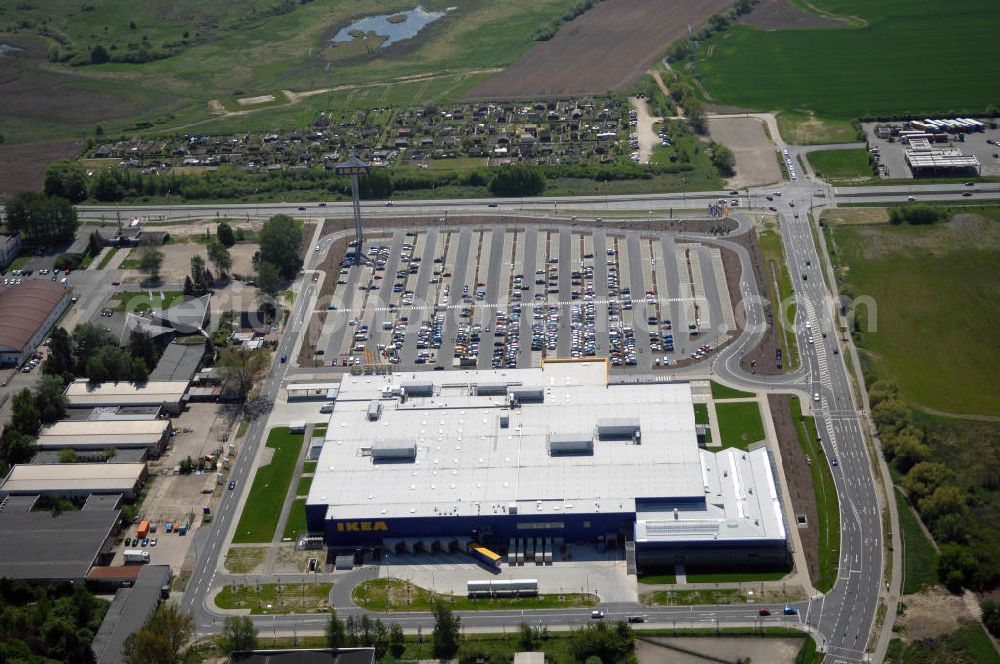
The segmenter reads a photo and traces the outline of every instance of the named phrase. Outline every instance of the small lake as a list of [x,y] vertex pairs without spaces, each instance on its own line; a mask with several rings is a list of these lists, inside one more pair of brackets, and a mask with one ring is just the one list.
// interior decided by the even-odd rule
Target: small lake
[[11,53],[20,52],[25,50],[21,48],[7,43],[0,42],[0,56],[2,56]]
[[[387,14],[365,17],[356,21],[340,30],[330,41],[336,43],[353,41],[354,37],[352,33],[360,32],[366,34],[373,31],[376,35],[388,37],[379,47],[385,47],[397,42],[413,37],[424,27],[443,16],[446,12],[431,12],[424,10],[421,5],[413,9],[395,14]],[[405,16],[405,20],[398,19]]]

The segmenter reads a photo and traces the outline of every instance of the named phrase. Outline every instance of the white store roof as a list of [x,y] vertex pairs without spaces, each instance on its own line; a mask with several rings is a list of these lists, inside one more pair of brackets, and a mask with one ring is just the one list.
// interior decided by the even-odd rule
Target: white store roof
[[[635,511],[635,498],[698,497],[704,496],[701,459],[697,445],[690,387],[687,383],[607,385],[604,362],[546,364],[544,368],[371,376],[344,376],[307,502],[329,504],[328,518],[403,517],[506,512],[513,503],[521,515]],[[474,384],[499,383],[544,389],[544,403],[526,403],[510,410],[510,428],[500,428],[500,411],[508,406],[505,396],[474,396]],[[378,421],[367,420],[368,405],[387,386],[432,381],[435,396],[384,400],[383,413]],[[549,435],[594,431],[593,455],[549,456]],[[596,437],[597,420],[610,417],[639,419],[642,444],[626,439],[603,440]],[[366,451],[384,441],[399,443],[404,439],[417,445],[416,461],[375,464]]]

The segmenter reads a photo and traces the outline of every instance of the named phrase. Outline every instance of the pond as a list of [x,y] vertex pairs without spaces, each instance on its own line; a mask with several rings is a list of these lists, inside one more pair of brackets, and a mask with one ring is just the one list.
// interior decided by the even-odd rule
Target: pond
[[361,18],[340,30],[330,41],[336,43],[349,42],[353,40],[360,34],[366,35],[372,33],[381,36],[387,37],[378,47],[386,47],[396,42],[413,37],[425,26],[443,16],[446,12],[432,12],[424,10],[422,6],[418,6],[413,9],[395,14],[385,14]]
[[0,42],[0,57],[9,53],[21,52],[25,49],[15,46],[11,44]]

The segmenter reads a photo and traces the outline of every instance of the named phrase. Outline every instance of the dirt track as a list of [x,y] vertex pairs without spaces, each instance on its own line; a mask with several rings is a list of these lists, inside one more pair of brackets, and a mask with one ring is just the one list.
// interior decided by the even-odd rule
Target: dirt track
[[762,0],[750,14],[742,18],[741,22],[755,27],[762,30],[799,29],[841,27],[848,27],[849,23],[847,20],[839,20],[823,17],[815,14],[804,12],[797,8],[790,5],[788,0]]
[[731,0],[606,0],[561,28],[555,37],[532,48],[514,64],[471,90],[467,96],[469,100],[518,99],[596,94],[625,88],[640,78],[673,41],[687,32],[688,27],[697,28],[711,15],[731,6]]

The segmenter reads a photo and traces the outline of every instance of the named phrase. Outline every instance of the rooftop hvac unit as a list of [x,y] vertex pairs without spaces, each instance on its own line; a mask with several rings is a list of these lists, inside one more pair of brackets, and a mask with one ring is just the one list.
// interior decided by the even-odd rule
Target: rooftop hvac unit
[[499,420],[500,428],[504,429],[509,428],[510,413],[508,409],[503,409],[500,411]]
[[473,394],[480,396],[504,396],[507,392],[507,383],[480,383],[471,385]]
[[589,433],[550,433],[548,444],[550,456],[569,455],[593,455],[593,435]]
[[417,448],[416,443],[397,441],[380,441],[372,444],[369,450],[371,456],[374,462],[389,461],[414,461],[416,456]]
[[429,382],[411,382],[407,383],[403,383],[401,386],[407,396],[412,397],[426,397],[433,396],[434,390],[434,384]]
[[638,418],[600,418],[597,423],[597,433],[599,439],[620,438],[633,439],[640,430],[640,422]]
[[367,412],[367,419],[370,421],[376,421],[379,419],[382,412],[382,403],[378,400],[372,400],[369,405]]
[[507,392],[509,397],[513,397],[518,403],[539,403],[544,401],[544,391],[542,388],[520,387],[510,387]]

